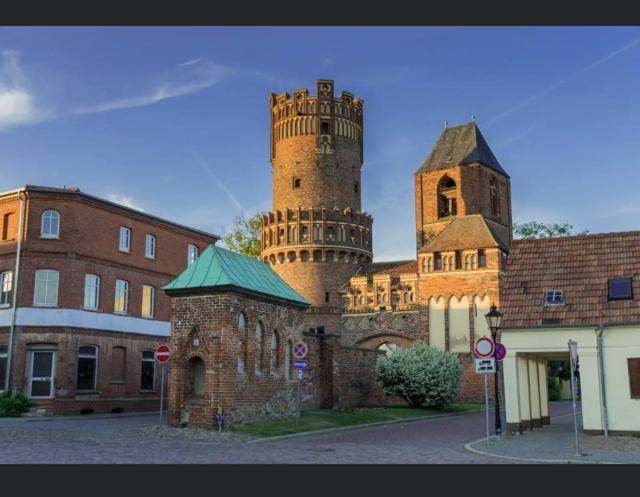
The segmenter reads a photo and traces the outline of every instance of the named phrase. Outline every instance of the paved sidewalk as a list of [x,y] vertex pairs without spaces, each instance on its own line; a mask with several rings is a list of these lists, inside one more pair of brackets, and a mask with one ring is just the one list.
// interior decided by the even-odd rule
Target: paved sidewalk
[[[505,437],[501,440],[493,439],[487,446],[486,439],[477,440],[465,445],[467,450],[489,456],[493,456],[516,462],[567,463],[615,463],[640,464],[640,438],[613,436],[609,437],[579,434],[581,456],[575,456],[575,436],[573,424],[573,414],[569,412],[551,419],[551,425],[529,431],[519,435]],[[580,422],[579,429],[583,430]]]

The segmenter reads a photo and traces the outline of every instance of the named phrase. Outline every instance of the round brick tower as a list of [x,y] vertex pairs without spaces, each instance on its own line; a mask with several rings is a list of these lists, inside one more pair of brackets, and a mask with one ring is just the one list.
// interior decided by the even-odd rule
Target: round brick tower
[[317,96],[310,96],[307,89],[294,90],[293,97],[287,93],[270,95],[270,154],[273,176],[273,210],[262,217],[262,259],[313,305],[306,314],[309,327],[321,328],[317,331],[339,332],[343,303],[338,291],[362,264],[372,261],[372,217],[361,211],[361,189],[360,172],[363,161],[363,101],[344,91],[338,97],[334,96],[334,83],[330,80],[317,80]]

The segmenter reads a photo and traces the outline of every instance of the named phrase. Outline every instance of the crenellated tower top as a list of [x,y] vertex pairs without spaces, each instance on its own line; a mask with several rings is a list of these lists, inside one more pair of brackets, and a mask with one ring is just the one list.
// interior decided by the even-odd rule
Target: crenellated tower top
[[321,79],[317,81],[317,92],[316,96],[309,95],[309,90],[305,88],[293,90],[293,96],[285,92],[276,95],[272,93],[269,100],[271,109],[271,143],[270,156],[272,163],[277,153],[277,144],[284,140],[306,135],[314,135],[316,143],[316,154],[330,154],[335,153],[335,144],[337,136],[358,143],[360,155],[360,165],[363,161],[362,133],[363,125],[363,100],[355,97],[350,93],[343,90],[338,98],[334,94],[334,81]]

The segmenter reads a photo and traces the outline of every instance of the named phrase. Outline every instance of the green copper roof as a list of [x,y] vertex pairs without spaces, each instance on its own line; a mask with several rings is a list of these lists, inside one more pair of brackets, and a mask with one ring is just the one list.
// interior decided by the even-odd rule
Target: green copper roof
[[210,244],[204,252],[182,273],[163,288],[169,292],[176,291],[183,291],[191,289],[205,289],[230,286],[304,305],[311,305],[295,291],[266,264],[259,260],[250,258]]

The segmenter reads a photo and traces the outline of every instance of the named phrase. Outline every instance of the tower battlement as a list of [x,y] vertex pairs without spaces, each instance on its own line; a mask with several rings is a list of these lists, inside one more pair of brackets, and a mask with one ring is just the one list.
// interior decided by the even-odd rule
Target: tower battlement
[[309,94],[309,90],[305,88],[294,90],[292,96],[288,93],[271,94],[269,99],[271,110],[271,152],[270,156],[272,161],[276,158],[278,144],[285,140],[309,136],[315,136],[316,154],[328,154],[335,153],[335,140],[349,140],[358,146],[362,163],[363,100],[344,90],[339,96],[334,96],[334,82],[330,80],[317,80],[317,92],[315,96]]
[[[271,212],[264,214],[262,220],[262,255],[264,262],[269,263],[269,256],[291,247],[304,249],[311,247],[318,249],[334,249],[336,253],[354,251],[350,260],[355,261],[355,256],[361,257],[361,263],[370,262],[371,256],[373,217],[366,213],[355,212],[349,208],[342,210],[337,208],[331,209],[316,209],[312,208]],[[272,258],[273,263],[278,259]]]

